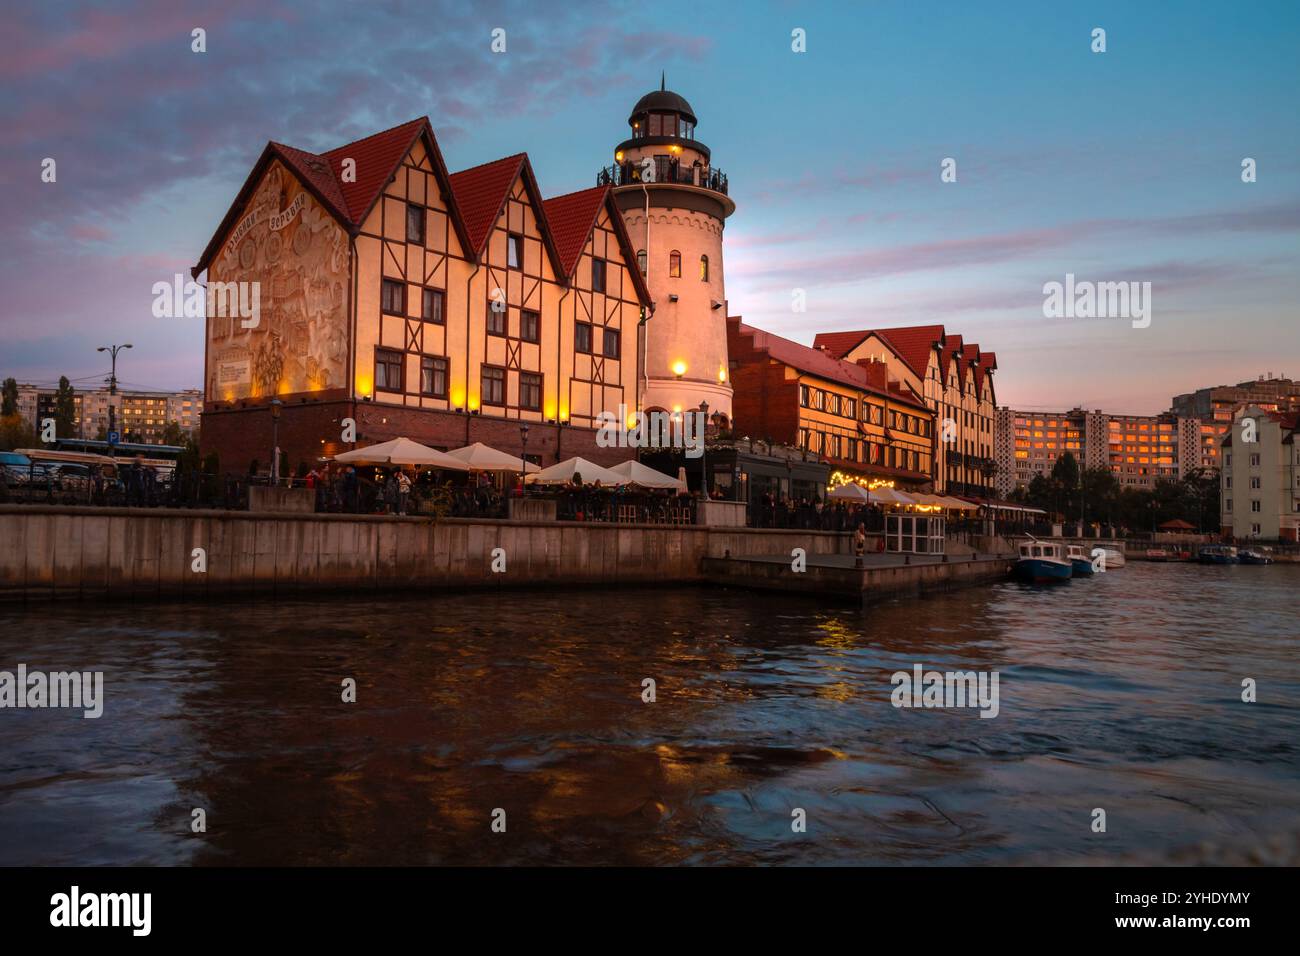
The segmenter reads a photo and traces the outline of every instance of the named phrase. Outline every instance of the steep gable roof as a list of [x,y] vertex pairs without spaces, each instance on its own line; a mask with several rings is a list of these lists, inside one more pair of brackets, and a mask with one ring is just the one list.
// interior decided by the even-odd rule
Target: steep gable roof
[[[462,243],[468,245],[464,224],[450,185],[450,178],[427,116],[421,117],[318,155],[273,141],[268,143],[191,273],[195,277],[207,267],[238,214],[242,211],[271,161],[279,158],[327,211],[352,235],[356,234],[417,139],[423,137],[435,175],[443,189],[453,225]],[[343,161],[352,158],[356,164],[356,182],[344,181]]]
[[945,330],[943,325],[929,325],[924,326],[875,329],[875,333],[895,351],[920,379],[925,379],[930,355],[945,338]]
[[731,315],[728,319],[729,332],[738,337],[748,338],[750,348],[755,351],[765,353],[772,359],[803,372],[876,394],[880,394],[925,409],[925,403],[910,393],[905,392],[892,381],[883,389],[874,381],[870,372],[858,364],[834,357],[819,349],[803,345],[743,323],[740,317]]
[[651,301],[650,294],[644,283],[623,218],[612,200],[612,189],[608,186],[599,186],[543,200],[546,214],[566,278],[572,279],[582,254],[590,239],[602,208],[607,209],[609,220],[617,236],[624,260],[642,302],[648,305]]
[[866,338],[871,332],[865,331],[850,331],[817,333],[814,338],[813,348],[824,351],[836,358],[842,358],[850,352]]
[[464,214],[471,251],[476,255],[481,254],[491,229],[497,222],[510,191],[526,159],[525,153],[519,153],[451,174],[451,185]]

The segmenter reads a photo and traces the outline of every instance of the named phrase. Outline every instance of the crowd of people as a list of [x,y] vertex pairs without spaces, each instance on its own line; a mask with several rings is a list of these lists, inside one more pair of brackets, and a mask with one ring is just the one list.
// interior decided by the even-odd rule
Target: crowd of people
[[881,532],[884,528],[884,513],[878,506],[805,498],[786,499],[767,491],[757,496],[750,503],[750,523],[751,527],[845,532],[852,531],[861,525],[869,532]]

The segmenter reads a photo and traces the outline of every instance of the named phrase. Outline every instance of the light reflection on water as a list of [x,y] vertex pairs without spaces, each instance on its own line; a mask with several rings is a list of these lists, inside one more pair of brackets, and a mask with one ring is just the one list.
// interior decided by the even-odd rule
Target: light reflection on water
[[[1007,583],[860,610],[783,596],[700,589],[494,592],[193,605],[60,604],[0,607],[0,668],[105,670],[106,714],[98,721],[59,711],[0,711],[0,864],[1004,863],[1152,859],[1205,840],[1241,845],[1300,827],[1298,566],[1210,568],[1133,563],[1117,572],[1044,590]],[[890,674],[919,662],[928,669],[1000,671],[1000,716],[989,721],[972,711],[898,710],[889,705]],[[1259,681],[1259,703],[1239,701],[1244,676]],[[507,810],[507,834],[492,834],[489,817],[497,806]],[[340,703],[340,681],[357,680],[359,703]],[[207,810],[208,833],[188,831],[193,807]],[[1106,835],[1088,828],[1095,806],[1108,811]],[[791,809],[807,811],[808,833],[791,833]],[[645,676],[657,680],[657,703],[640,701]]]

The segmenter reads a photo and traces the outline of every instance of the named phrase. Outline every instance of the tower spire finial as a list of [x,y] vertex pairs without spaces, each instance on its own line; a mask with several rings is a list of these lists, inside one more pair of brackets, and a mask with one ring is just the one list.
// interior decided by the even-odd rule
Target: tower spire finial
[[666,91],[666,71],[661,71],[661,91]]

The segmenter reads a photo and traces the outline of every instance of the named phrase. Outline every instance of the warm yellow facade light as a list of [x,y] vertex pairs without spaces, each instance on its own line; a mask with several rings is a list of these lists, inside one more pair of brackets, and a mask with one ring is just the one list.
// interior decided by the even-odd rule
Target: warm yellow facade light
[[616,162],[622,162],[625,154],[621,151],[617,151],[615,154],[615,158]]
[[685,362],[681,360],[678,360],[672,364],[672,371],[677,378],[682,378],[687,370],[687,366]]
[[725,383],[727,380],[727,371],[725,367],[720,367],[718,374],[718,379],[720,383]]

